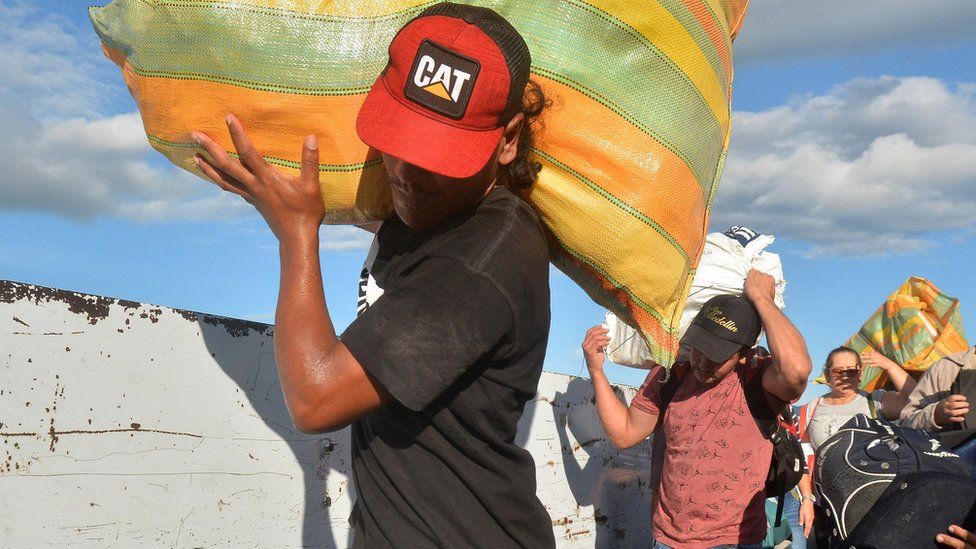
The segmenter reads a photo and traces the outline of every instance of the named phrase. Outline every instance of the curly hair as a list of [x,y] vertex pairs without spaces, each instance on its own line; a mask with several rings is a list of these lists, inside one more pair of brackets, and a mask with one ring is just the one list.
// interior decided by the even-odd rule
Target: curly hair
[[547,99],[540,85],[531,79],[527,83],[523,97],[520,111],[524,116],[524,121],[521,127],[515,159],[503,168],[508,181],[508,185],[514,190],[525,190],[532,186],[537,179],[542,166],[539,162],[529,158],[529,154],[534,146],[534,136],[541,127],[541,121],[538,116],[553,103]]

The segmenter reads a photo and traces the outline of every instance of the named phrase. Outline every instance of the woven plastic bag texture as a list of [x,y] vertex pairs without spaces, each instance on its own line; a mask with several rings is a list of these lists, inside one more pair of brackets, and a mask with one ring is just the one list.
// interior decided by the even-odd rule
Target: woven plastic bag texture
[[[707,235],[703,251],[682,313],[677,336],[680,339],[702,307],[710,299],[719,295],[743,295],[744,283],[749,271],[755,269],[773,277],[775,285],[774,303],[781,309],[786,308],[783,296],[786,284],[779,255],[765,250],[775,241],[774,235],[763,235],[741,226],[734,226],[724,233],[714,232]],[[619,365],[646,369],[654,366],[654,362],[646,345],[635,329],[620,321],[612,312],[608,311],[602,326],[608,329],[611,340],[607,348],[607,359]]]
[[[532,76],[557,103],[547,114],[533,154],[544,165],[538,183],[522,195],[537,209],[548,228],[552,261],[599,303],[642,332],[657,362],[669,364],[677,349],[676,328],[701,250],[729,138],[733,39],[744,15],[747,0],[591,0],[475,1],[500,12],[523,34],[533,55]],[[358,141],[354,128],[355,116],[370,86],[385,64],[388,45],[398,28],[433,2],[402,1],[236,0],[117,0],[104,7],[94,7],[88,12],[108,57],[118,64],[139,107],[150,143],[180,167],[199,174],[191,160],[196,151],[188,132],[202,130],[233,151],[222,117],[228,110],[237,114],[268,161],[287,170],[297,170],[302,136],[315,132],[320,141],[320,179],[329,223],[358,223],[387,217],[393,211],[379,155]]]
[[[911,277],[887,298],[885,302],[845,344],[859,353],[874,349],[910,371],[921,372],[946,355],[964,351],[969,347],[965,336],[961,314],[958,309],[959,300],[946,295],[928,280],[920,277]],[[867,391],[882,388],[887,381],[887,375],[876,367],[866,367],[862,375],[861,388]],[[826,381],[821,377],[817,381],[822,383]]]

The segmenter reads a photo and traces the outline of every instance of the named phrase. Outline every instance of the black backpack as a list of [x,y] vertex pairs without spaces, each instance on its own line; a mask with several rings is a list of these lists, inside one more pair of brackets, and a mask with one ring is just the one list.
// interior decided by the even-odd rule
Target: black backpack
[[[762,386],[762,372],[755,372],[749,380],[744,382],[743,389],[750,412],[764,437],[773,444],[773,453],[764,489],[767,497],[778,497],[776,516],[774,526],[780,526],[785,494],[794,488],[803,476],[805,458],[799,441],[790,428],[793,422],[792,414],[787,405],[781,410],[772,410]],[[674,364],[662,382],[660,397],[659,415],[662,426],[665,412],[675,395],[690,367],[689,363],[684,361]],[[653,449],[653,459],[655,464],[663,463],[664,447],[663,441],[656,440]],[[660,466],[652,468],[652,486],[658,486]],[[747,368],[758,368],[758,361],[755,357]],[[764,348],[758,346],[757,353],[761,356],[768,353]]]
[[887,549],[935,547],[935,534],[945,533],[950,524],[973,527],[972,509],[976,503],[976,484],[965,461],[922,431],[905,428],[857,414],[817,449],[813,481],[828,522],[831,547],[883,548]]

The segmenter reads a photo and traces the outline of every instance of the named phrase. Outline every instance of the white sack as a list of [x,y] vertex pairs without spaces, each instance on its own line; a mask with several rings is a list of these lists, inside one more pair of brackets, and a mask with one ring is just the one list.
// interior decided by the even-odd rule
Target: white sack
[[[775,241],[774,235],[762,235],[742,226],[734,226],[724,233],[708,233],[703,251],[679,325],[679,340],[705,302],[715,296],[725,294],[742,295],[745,278],[750,269],[755,269],[773,276],[776,285],[775,302],[780,309],[786,308],[783,295],[786,283],[779,255],[764,250]],[[648,349],[643,339],[635,330],[608,311],[603,326],[609,329],[611,341],[607,348],[607,356],[610,361],[625,366],[648,369],[653,366]]]

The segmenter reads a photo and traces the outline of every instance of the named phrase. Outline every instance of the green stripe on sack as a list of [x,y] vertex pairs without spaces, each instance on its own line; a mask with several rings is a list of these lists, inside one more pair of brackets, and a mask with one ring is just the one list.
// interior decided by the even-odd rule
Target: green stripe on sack
[[[731,75],[725,73],[719,52],[706,31],[695,16],[681,0],[658,0],[661,4],[675,19],[679,21],[698,46],[714,71],[720,82],[728,83]],[[721,89],[724,98],[728,103],[728,86]],[[725,43],[729,50],[731,57],[731,48],[727,38],[725,38]]]
[[[605,104],[607,99],[628,115],[624,118],[677,152],[688,164],[706,195],[712,184],[724,139],[721,128],[700,92],[674,64],[637,31],[610,15],[578,2],[518,2],[505,5],[504,14],[526,38],[533,55],[533,66],[541,73],[545,69],[547,75],[558,75],[563,82],[586,83],[579,91]],[[574,28],[572,35],[553,31],[553,27]],[[561,26],[553,22],[566,21]]]
[[682,257],[686,262],[690,261],[688,254],[666,229],[650,218],[631,206],[625,203],[603,188],[575,170],[541,150],[533,147],[532,152],[583,183],[618,208],[649,226],[661,235]]
[[[318,164],[318,172],[324,172],[341,173],[358,171],[371,168],[382,163],[382,158],[378,158],[368,161],[351,164]],[[200,149],[199,145],[192,142],[178,142],[168,141],[158,137],[147,134],[148,140],[153,144],[161,147],[175,149]],[[276,157],[268,156],[261,157],[270,164],[300,170],[301,168],[300,163]],[[228,151],[229,155],[238,159],[240,158],[238,154],[232,151]]]
[[184,80],[207,81],[262,91],[313,96],[332,96],[365,95],[369,92],[371,86],[366,86],[351,88],[313,88],[307,87],[303,88],[257,82],[249,82],[244,80],[204,74],[185,72],[153,70],[143,69],[130,62],[133,70],[137,75],[149,78],[165,78],[177,80]]
[[[153,5],[134,0],[116,0],[107,7],[90,11],[93,23],[106,44],[130,56],[130,64],[147,74],[174,74],[233,83],[246,82],[251,87],[274,87],[276,91],[333,93],[337,90],[355,90],[370,86],[385,64],[388,42],[402,25],[423,7],[374,18],[351,19],[328,16],[286,17],[278,10],[257,7],[195,1],[165,2]],[[587,82],[591,97],[609,99],[627,119],[682,155],[695,175],[706,196],[711,188],[724,136],[711,110],[687,76],[637,31],[599,10],[577,1],[496,2],[476,2],[499,10],[522,32],[531,48],[534,66],[573,82]]]
[[175,2],[148,4],[134,0],[116,0],[104,8],[91,10],[90,14],[97,33],[110,46],[126,54],[132,64],[144,70],[211,75],[215,77],[296,88],[331,89],[370,86],[385,64],[389,42],[397,30],[419,10],[414,8],[376,19],[339,19],[329,16],[291,13],[249,5],[207,2]]

